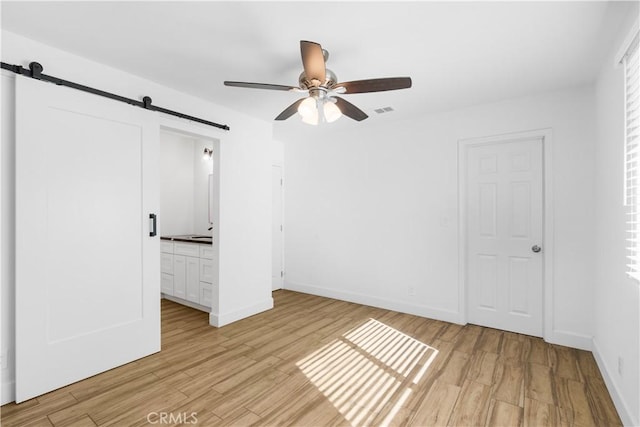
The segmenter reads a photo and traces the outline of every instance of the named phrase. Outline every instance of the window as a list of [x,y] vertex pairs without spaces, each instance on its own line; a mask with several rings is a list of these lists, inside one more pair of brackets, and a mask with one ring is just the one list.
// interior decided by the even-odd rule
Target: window
[[627,253],[628,260],[627,265],[627,272],[630,276],[640,280],[640,178],[639,173],[640,161],[640,66],[639,32],[635,36],[623,58],[625,77],[625,204],[628,208],[628,231],[627,240],[628,244]]

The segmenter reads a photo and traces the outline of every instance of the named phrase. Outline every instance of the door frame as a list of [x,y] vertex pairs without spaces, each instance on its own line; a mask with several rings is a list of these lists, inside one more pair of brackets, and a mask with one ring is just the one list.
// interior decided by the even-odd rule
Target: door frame
[[[284,176],[284,168],[282,162],[272,162],[272,173],[274,168],[276,167],[280,168],[281,183],[280,187],[281,201],[281,205],[280,209],[281,215],[281,222],[282,230],[280,234],[280,239],[281,263],[281,267],[282,275],[280,279],[280,287],[277,289],[285,289],[284,284],[284,272],[285,268],[284,247],[284,208],[284,188],[283,184]],[[274,237],[272,235],[272,240]]]
[[218,265],[217,272],[218,276],[216,279],[218,294],[212,301],[218,301],[218,304],[212,302],[212,306],[209,311],[209,323],[213,325],[210,320],[212,315],[218,316],[219,312],[220,274],[220,262],[222,250],[220,243],[220,230],[222,226],[219,219],[220,215],[221,175],[221,147],[226,131],[183,119],[173,117],[165,114],[159,113],[159,133],[167,132],[193,138],[211,140],[213,147],[213,181],[217,189],[218,198],[213,200],[214,208],[212,214],[218,218],[217,227],[213,226],[213,246],[217,248],[218,258],[213,260]]
[[466,188],[467,152],[472,147],[501,144],[524,139],[541,139],[543,157],[542,161],[543,167],[543,239],[542,243],[543,251],[542,267],[543,271],[543,290],[542,307],[543,337],[545,341],[553,342],[553,315],[554,311],[553,288],[553,262],[554,242],[552,158],[552,128],[542,129],[480,137],[458,139],[458,253],[459,269],[458,274],[459,300],[458,305],[459,323],[467,325],[468,317],[467,254],[467,228],[466,223],[467,217],[466,200],[467,192]]

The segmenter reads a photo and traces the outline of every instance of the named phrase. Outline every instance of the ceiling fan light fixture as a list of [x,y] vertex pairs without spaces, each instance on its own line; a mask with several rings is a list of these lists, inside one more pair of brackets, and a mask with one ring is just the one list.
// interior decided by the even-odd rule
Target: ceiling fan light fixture
[[305,116],[302,117],[302,122],[307,124],[314,125],[318,125],[319,121],[319,117],[316,110],[316,114]]
[[303,100],[298,107],[298,112],[303,118],[310,117],[317,114],[317,109],[316,102],[315,98],[310,96]]
[[302,101],[298,107],[298,112],[301,116],[303,122],[308,124],[315,125],[319,124],[319,116],[317,102],[317,98],[310,96]]
[[330,100],[326,100],[323,107],[324,116],[327,122],[330,123],[334,122],[342,116],[342,113],[335,103]]

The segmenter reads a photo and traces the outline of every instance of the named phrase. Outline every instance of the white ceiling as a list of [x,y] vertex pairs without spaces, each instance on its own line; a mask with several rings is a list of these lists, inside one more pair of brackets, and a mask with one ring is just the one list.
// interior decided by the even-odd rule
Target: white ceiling
[[[269,121],[300,96],[294,93],[224,87],[222,81],[229,80],[295,85],[302,69],[298,40],[317,41],[330,52],[328,65],[342,81],[381,77],[410,76],[414,82],[411,89],[381,93],[344,95],[346,99],[363,109],[371,118],[359,124],[343,117],[341,126],[364,126],[375,121],[396,119],[426,112],[441,111],[589,83],[593,81],[621,21],[632,5],[626,2],[195,2],[10,2],[2,1],[2,28],[75,53]],[[305,126],[295,116],[278,126]],[[378,116],[372,109],[393,106],[394,112]]]

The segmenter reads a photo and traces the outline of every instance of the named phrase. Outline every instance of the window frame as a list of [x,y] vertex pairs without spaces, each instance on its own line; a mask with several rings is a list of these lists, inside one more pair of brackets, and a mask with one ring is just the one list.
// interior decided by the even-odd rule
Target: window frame
[[640,283],[640,32],[637,23],[627,37],[623,46],[622,54],[618,63],[623,65],[624,71],[624,157],[624,197],[623,201],[626,208],[626,266],[626,274]]

